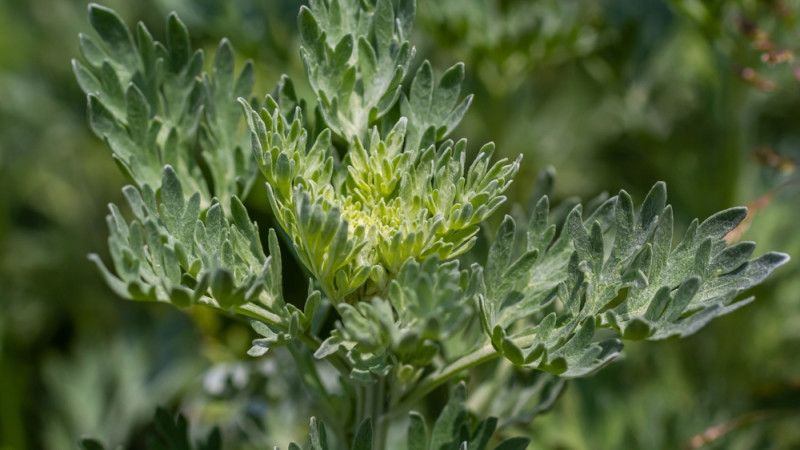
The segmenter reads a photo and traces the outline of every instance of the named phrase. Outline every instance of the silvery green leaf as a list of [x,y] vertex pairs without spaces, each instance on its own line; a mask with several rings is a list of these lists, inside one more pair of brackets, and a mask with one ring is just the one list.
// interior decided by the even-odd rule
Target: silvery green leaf
[[428,450],[428,429],[423,416],[415,411],[409,412],[409,423],[406,434],[407,442],[407,450]]
[[355,434],[351,448],[351,450],[372,450],[373,436],[372,419],[367,416],[358,427]]
[[334,133],[351,143],[356,138],[364,138],[369,127],[389,112],[400,96],[400,84],[406,73],[414,52],[407,40],[414,8],[406,3],[399,6],[397,17],[391,0],[379,0],[375,3],[355,2],[347,0],[333,0],[329,2],[312,2],[310,8],[302,7],[298,19],[302,45],[301,53],[309,80],[318,98],[321,116]]
[[115,60],[124,63],[135,64],[135,50],[132,36],[120,17],[112,10],[96,4],[90,4],[89,9],[89,15],[90,23],[107,46],[109,52]]
[[472,100],[472,95],[468,95],[459,104],[458,100],[464,77],[464,66],[461,62],[447,70],[435,86],[433,80],[433,70],[427,59],[419,68],[412,82],[409,95],[401,97],[401,114],[409,119],[409,133],[405,144],[407,150],[414,150],[427,147],[440,141],[450,134],[462,119]]
[[254,82],[254,67],[252,61],[247,61],[237,78],[234,69],[234,48],[226,38],[218,45],[211,76],[204,74],[202,78],[206,101],[204,108],[205,120],[201,125],[200,142],[203,149],[201,156],[207,165],[212,168],[211,173],[212,178],[211,183],[220,197],[226,205],[228,195],[248,192],[254,180],[257,170],[249,151],[245,152],[243,148],[249,148],[249,139],[245,139],[248,135],[240,136],[238,130],[242,111],[236,99],[249,96]]
[[199,194],[192,195],[187,202],[181,179],[170,166],[166,166],[162,175],[160,201],[157,201],[153,189],[146,185],[140,190],[130,186],[122,190],[136,217],[129,223],[114,205],[107,219],[110,233],[109,246],[116,275],[112,273],[95,255],[91,257],[111,287],[120,296],[138,300],[170,302],[182,308],[199,303],[225,308],[236,308],[248,303],[257,303],[279,315],[283,314],[283,303],[280,282],[280,253],[273,248],[273,254],[267,259],[261,246],[256,226],[250,221],[242,204],[236,197],[232,199],[234,222],[228,221],[221,205],[215,202],[203,218],[199,206]]
[[[246,63],[238,80],[233,80],[233,49],[227,41],[222,41],[211,77],[202,73],[203,55],[202,50],[193,50],[186,27],[174,13],[167,20],[166,45],[156,42],[143,24],[137,26],[135,36],[111,9],[92,4],[89,8],[90,21],[101,41],[81,34],[81,49],[89,67],[73,60],[73,69],[80,85],[89,97],[89,117],[93,131],[107,142],[115,159],[136,185],[140,187],[146,184],[157,188],[162,168],[170,164],[189,187],[189,193],[199,192],[203,209],[208,207],[214,195],[227,206],[232,196],[247,194],[256,171],[251,159],[245,156],[238,131],[240,110],[236,104],[237,97],[248,96],[253,83],[253,68],[251,63]],[[203,151],[195,152],[198,141]]]
[[251,327],[263,338],[260,338],[253,340],[251,348],[247,351],[249,356],[257,357],[262,356],[271,348],[282,346],[287,344],[290,339],[285,333],[273,331],[268,325],[260,321],[252,319],[250,321]]
[[329,450],[325,428],[323,423],[318,421],[314,416],[310,420],[310,428],[309,435],[311,443],[311,450]]
[[439,449],[446,445],[452,445],[454,440],[460,445],[458,437],[460,427],[465,418],[466,413],[464,404],[466,400],[466,387],[463,382],[456,385],[452,390],[448,402],[437,419],[432,430],[430,444],[430,448],[435,449]]
[[[548,197],[531,202],[533,209],[526,232],[517,232],[513,218],[505,219],[489,252],[484,280],[486,296],[480,301],[482,321],[496,348],[515,364],[549,371],[565,377],[586,376],[616,358],[622,344],[613,337],[598,338],[596,327],[612,329],[621,339],[660,339],[694,333],[716,316],[730,312],[751,300],[735,301],[738,294],[762,281],[788,258],[784,255],[772,252],[748,261],[754,245],[747,243],[727,246],[723,237],[745,217],[744,209],[735,208],[721,212],[701,223],[695,221],[689,228],[682,242],[672,248],[672,210],[666,203],[666,187],[658,182],[651,190],[641,207],[636,210],[629,195],[623,191],[618,196],[601,202],[585,217],[581,205],[571,208],[558,239],[553,219],[547,219]],[[550,190],[552,174],[541,176],[543,190]],[[511,246],[520,241],[524,250],[513,252]]]

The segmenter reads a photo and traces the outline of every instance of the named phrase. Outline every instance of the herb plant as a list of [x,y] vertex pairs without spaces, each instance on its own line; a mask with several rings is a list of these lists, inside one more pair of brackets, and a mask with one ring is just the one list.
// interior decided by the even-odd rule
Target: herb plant
[[[437,77],[427,60],[412,72],[415,51],[409,40],[415,9],[414,0],[313,0],[299,12],[301,53],[314,99],[299,98],[292,81],[285,76],[265,99],[251,95],[256,73],[251,61],[235,72],[233,45],[223,38],[207,73],[202,50],[193,50],[186,26],[173,13],[167,21],[166,43],[156,42],[142,23],[132,32],[111,9],[90,5],[90,21],[100,39],[80,35],[83,62],[72,63],[79,84],[87,94],[91,130],[106,141],[117,164],[133,183],[122,189],[132,215],[129,219],[112,203],[108,217],[110,266],[91,256],[110,287],[122,298],[167,303],[183,308],[199,305],[248,318],[257,336],[248,354],[262,358],[272,347],[289,346],[319,417],[310,419],[310,448],[485,449],[499,426],[528,422],[556,400],[564,379],[591,375],[620,356],[624,340],[656,340],[693,334],[714,318],[752,302],[738,295],[762,281],[789,257],[772,251],[752,260],[754,242],[726,243],[725,236],[745,218],[746,208],[731,208],[690,224],[682,240],[673,239],[673,218],[664,183],[656,183],[638,207],[626,192],[582,204],[565,203],[551,208],[552,170],[541,171],[527,208],[518,208],[491,234],[484,222],[499,210],[522,159],[493,161],[493,143],[474,149],[464,140],[448,139],[470,106],[472,96],[460,93],[466,70],[458,63]],[[311,281],[303,303],[289,302],[284,294],[281,240]],[[277,227],[262,235],[242,200],[264,185]],[[166,448],[188,448],[187,423],[160,410],[157,419]],[[449,386],[450,398],[436,419],[414,411],[442,386]],[[542,373],[535,383],[508,384],[509,373]],[[495,448],[507,450],[527,447],[526,438],[509,438]],[[221,436],[214,434],[198,448],[219,448]],[[337,372],[338,384],[325,383],[324,373]],[[402,444],[389,434],[404,426]],[[85,440],[84,448],[101,448],[97,441]]]

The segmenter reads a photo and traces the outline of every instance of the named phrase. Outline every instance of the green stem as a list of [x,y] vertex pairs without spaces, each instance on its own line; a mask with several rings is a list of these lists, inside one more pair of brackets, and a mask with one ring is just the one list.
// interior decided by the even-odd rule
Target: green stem
[[374,427],[374,434],[373,441],[375,450],[384,450],[386,447],[386,441],[389,422],[389,418],[386,412],[385,396],[386,382],[386,377],[381,377],[377,384],[377,393],[375,405],[375,412],[373,417]]
[[315,399],[315,403],[320,404],[321,408],[320,412],[323,416],[325,422],[334,426],[333,431],[340,440],[344,441],[346,438],[343,432],[344,428],[341,421],[342,418],[338,411],[330,394],[322,381],[316,366],[313,356],[305,349],[293,342],[291,342],[286,346],[295,361],[299,372],[299,377],[301,381],[305,386],[311,398]]
[[[353,428],[354,431],[360,424],[366,416],[366,406],[365,402],[366,394],[366,387],[360,386],[356,388],[356,409],[355,422]],[[354,435],[351,431],[351,437]]]
[[[372,446],[372,450],[385,450],[387,447],[386,439],[388,434],[389,416],[386,409],[388,405],[386,401],[385,392],[387,385],[387,377],[380,377],[376,382],[360,386],[357,404],[357,410],[356,419],[354,425],[354,431],[367,419],[371,418],[373,435]],[[350,437],[354,437],[353,433]]]
[[375,423],[374,414],[375,383],[364,386],[363,392],[363,396],[362,400],[364,405],[362,408],[362,413],[355,424],[354,430],[357,430],[363,421],[369,417],[373,417],[373,428]]
[[490,343],[480,348],[433,372],[421,380],[398,405],[394,406],[391,413],[394,416],[404,413],[412,408],[414,405],[437,387],[465,370],[491,360],[500,356]]
[[[393,417],[408,411],[418,402],[437,387],[466,370],[494,359],[501,356],[492,345],[490,342],[483,346],[434,371],[420,381],[405,397],[400,403],[392,406],[390,415]],[[515,343],[522,348],[529,346],[535,337],[535,334],[514,339]]]
[[288,328],[284,325],[281,317],[253,303],[248,303],[236,308],[234,311],[245,316],[256,319],[285,331]]
[[300,378],[308,388],[311,395],[320,394],[327,407],[331,407],[331,399],[330,395],[322,381],[313,360],[308,353],[305,352],[294,343],[291,343],[287,346],[297,365],[301,372]]
[[[273,326],[283,331],[288,331],[288,326],[285,325],[281,317],[259,306],[252,303],[247,303],[235,309],[235,312],[248,317],[256,319]],[[347,379],[349,376],[350,370],[344,360],[339,353],[335,353],[325,358],[332,365]],[[321,343],[318,337],[304,332],[299,338],[303,342],[315,351],[320,347]]]

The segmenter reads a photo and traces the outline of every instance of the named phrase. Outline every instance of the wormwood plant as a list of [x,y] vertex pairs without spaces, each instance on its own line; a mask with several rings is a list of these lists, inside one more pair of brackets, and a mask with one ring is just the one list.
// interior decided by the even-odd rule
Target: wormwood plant
[[[556,399],[563,379],[591,375],[620,355],[623,340],[657,340],[694,333],[709,321],[751,302],[737,295],[763,280],[789,257],[772,251],[752,260],[753,242],[729,245],[723,237],[745,218],[745,208],[732,208],[690,225],[681,241],[673,239],[673,218],[664,183],[656,183],[638,208],[626,192],[584,204],[563,204],[551,210],[552,171],[542,171],[528,208],[504,219],[493,237],[483,237],[481,224],[499,208],[522,159],[493,161],[493,143],[472,150],[465,141],[448,139],[473,99],[460,93],[465,67],[458,63],[437,77],[427,60],[411,73],[415,50],[408,41],[415,12],[414,0],[313,0],[298,13],[302,58],[315,99],[298,98],[291,79],[284,76],[264,100],[251,95],[255,74],[251,61],[235,73],[233,47],[223,38],[207,73],[203,50],[193,50],[186,27],[173,13],[167,20],[166,43],[156,42],[142,23],[131,32],[112,10],[92,4],[89,17],[99,39],[80,35],[83,62],[73,62],[77,80],[87,94],[90,127],[109,144],[114,160],[133,183],[122,190],[133,216],[127,219],[113,203],[108,218],[111,269],[95,255],[90,256],[114,292],[127,299],[170,303],[182,308],[200,305],[248,318],[258,336],[248,354],[262,358],[272,347],[289,346],[321,420],[310,420],[310,448],[485,449],[498,426],[527,422]],[[281,238],[310,279],[305,301],[296,305],[283,298]],[[266,233],[265,244],[241,199],[264,185],[277,226]],[[159,412],[159,431],[167,448],[188,448],[186,422]],[[415,411],[436,388],[450,385],[450,399],[434,421]],[[544,373],[535,383],[507,383],[511,373]],[[527,438],[510,438],[495,448],[505,450],[526,448]],[[407,426],[405,444],[388,440],[389,430]],[[320,371],[338,371],[338,384],[326,383]],[[199,448],[220,447],[219,434]],[[472,251],[477,241],[485,239],[487,251]],[[99,448],[101,444],[87,439],[86,448]]]

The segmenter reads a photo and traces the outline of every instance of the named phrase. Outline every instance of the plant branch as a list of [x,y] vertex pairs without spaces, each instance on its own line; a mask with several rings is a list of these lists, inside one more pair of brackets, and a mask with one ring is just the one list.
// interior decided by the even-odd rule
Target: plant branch
[[499,356],[499,353],[489,343],[472,352],[433,372],[421,380],[400,403],[392,407],[391,415],[396,416],[409,410],[426,395],[432,391],[437,387],[467,369],[489,361]]
[[247,303],[237,308],[236,307],[235,312],[251,318],[256,319],[285,331],[289,328],[283,324],[283,319],[279,316],[267,310],[252,303]]
[[[235,309],[236,312],[245,316],[262,321],[283,331],[288,331],[288,326],[284,324],[282,319],[277,315],[268,311],[267,310],[252,303],[248,303]],[[337,352],[325,358],[327,361],[343,375],[346,379],[349,377],[350,371],[347,364]],[[321,343],[320,338],[305,332],[297,338],[307,345],[314,351],[320,347]]]
[[373,420],[375,433],[374,434],[375,450],[384,450],[386,447],[386,442],[389,422],[389,418],[386,409],[385,395],[386,383],[386,376],[380,378],[377,384],[377,395],[375,413]]
[[[392,406],[391,416],[394,417],[411,409],[414,405],[437,387],[466,370],[492,360],[500,356],[490,342],[481,347],[434,371],[420,381],[399,404]],[[513,340],[519,346],[524,348],[529,345],[535,337],[535,333],[534,335],[523,336]]]

